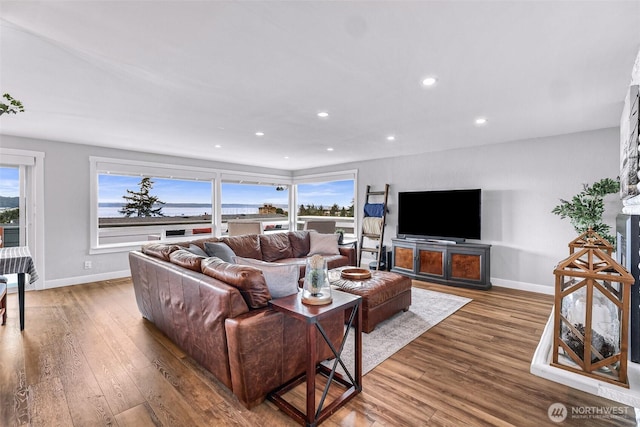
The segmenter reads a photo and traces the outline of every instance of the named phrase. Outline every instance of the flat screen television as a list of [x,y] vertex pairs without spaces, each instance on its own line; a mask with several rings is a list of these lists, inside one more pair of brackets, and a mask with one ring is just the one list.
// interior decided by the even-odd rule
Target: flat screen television
[[481,189],[465,189],[463,190],[430,191],[398,192],[398,223],[397,234],[399,238],[417,238],[450,240],[461,242],[467,239],[481,239]]

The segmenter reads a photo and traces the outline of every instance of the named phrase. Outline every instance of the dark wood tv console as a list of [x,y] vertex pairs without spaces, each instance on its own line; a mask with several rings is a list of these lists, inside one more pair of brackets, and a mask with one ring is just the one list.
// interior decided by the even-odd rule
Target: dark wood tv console
[[491,288],[490,277],[490,245],[473,243],[446,243],[434,241],[415,239],[392,239],[392,266],[391,271],[408,276],[412,278],[441,284],[486,290]]

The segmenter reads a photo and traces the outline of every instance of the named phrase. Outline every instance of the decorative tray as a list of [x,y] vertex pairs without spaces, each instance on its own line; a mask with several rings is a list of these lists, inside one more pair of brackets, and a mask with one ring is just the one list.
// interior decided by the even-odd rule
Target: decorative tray
[[369,270],[358,268],[349,268],[342,270],[341,275],[342,279],[355,280],[362,280],[367,279],[371,277],[371,273]]

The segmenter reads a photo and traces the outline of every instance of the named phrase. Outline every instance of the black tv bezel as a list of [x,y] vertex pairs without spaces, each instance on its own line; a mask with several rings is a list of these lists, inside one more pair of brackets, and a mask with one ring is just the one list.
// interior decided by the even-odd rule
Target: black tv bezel
[[[465,242],[467,240],[480,240],[482,235],[482,188],[471,188],[469,189],[435,190],[407,191],[398,192],[398,222],[396,232],[398,238],[418,240],[435,241],[459,243]],[[469,192],[478,193],[478,221],[477,234],[445,235],[428,234],[402,233],[400,229],[401,225],[401,216],[402,212],[401,199],[401,194],[412,193],[410,194],[429,193],[471,193]]]

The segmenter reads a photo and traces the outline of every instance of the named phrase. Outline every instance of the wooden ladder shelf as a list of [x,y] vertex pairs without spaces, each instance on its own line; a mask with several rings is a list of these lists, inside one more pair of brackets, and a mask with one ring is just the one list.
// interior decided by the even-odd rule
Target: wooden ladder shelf
[[[381,230],[379,234],[365,233],[364,229],[361,230],[358,248],[358,254],[357,265],[361,267],[362,252],[367,252],[376,254],[376,268],[380,270],[381,264],[381,258],[383,250],[384,232],[386,223],[387,205],[389,189],[389,184],[385,184],[384,190],[380,191],[372,191],[370,185],[367,185],[366,190],[365,206],[370,203],[370,198],[382,198],[382,203],[383,207],[381,220],[382,220]],[[364,245],[366,239],[377,241],[377,245],[374,247]]]

